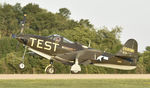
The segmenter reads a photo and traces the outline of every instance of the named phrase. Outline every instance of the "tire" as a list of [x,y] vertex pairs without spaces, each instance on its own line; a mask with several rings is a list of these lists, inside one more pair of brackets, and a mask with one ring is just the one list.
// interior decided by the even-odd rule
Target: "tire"
[[50,74],[54,74],[55,73],[55,69],[54,66],[49,66],[48,68],[47,66],[46,73]]
[[79,74],[81,72],[79,71],[77,72],[71,71],[71,74]]

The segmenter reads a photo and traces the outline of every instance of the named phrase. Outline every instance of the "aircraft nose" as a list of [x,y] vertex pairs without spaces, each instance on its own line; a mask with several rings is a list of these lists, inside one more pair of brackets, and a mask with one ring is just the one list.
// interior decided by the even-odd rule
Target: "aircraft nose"
[[25,36],[21,35],[17,35],[16,38],[18,41],[26,45],[27,45],[28,40],[27,40]]

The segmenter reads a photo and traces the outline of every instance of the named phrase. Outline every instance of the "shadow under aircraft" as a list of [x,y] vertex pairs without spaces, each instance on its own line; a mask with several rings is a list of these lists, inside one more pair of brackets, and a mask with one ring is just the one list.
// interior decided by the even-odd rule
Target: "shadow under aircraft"
[[[129,39],[118,52],[119,53],[113,54],[109,53],[95,49],[82,45],[78,43],[73,42],[62,36],[56,34],[49,36],[43,36],[27,34],[22,34],[23,28],[24,30],[25,16],[22,25],[21,33],[15,37],[19,42],[24,44],[25,46],[25,50],[23,55],[23,59],[27,49],[49,60],[50,64],[45,68],[45,71],[50,74],[51,74],[55,73],[55,69],[53,64],[55,60],[56,61],[65,64],[70,65],[71,67],[71,72],[76,73],[80,72],[81,70],[81,66],[79,65],[87,65],[89,64],[104,67],[118,69],[127,70],[131,70],[136,68],[136,66],[138,58],[138,45],[136,40],[134,39]],[[24,68],[24,61],[20,64],[20,68]]]

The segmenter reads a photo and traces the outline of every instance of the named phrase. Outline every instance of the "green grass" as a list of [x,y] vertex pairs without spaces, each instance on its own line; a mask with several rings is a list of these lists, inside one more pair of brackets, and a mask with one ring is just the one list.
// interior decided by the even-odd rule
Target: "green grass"
[[70,79],[68,80],[0,80],[0,88],[150,88],[150,79],[148,80],[144,79],[146,80],[138,79],[139,80],[135,79],[130,79],[132,80],[126,79],[98,79],[94,80],[90,79]]

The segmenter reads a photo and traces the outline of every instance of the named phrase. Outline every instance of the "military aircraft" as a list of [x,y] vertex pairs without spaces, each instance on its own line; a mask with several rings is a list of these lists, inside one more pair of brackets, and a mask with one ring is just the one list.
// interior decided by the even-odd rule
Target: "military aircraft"
[[[27,49],[49,60],[50,64],[45,68],[45,71],[50,74],[53,74],[55,71],[55,67],[54,69],[53,62],[56,61],[65,64],[70,65],[71,67],[71,72],[76,73],[80,72],[81,70],[80,64],[81,65],[86,65],[90,64],[94,65],[99,66],[110,68],[126,70],[131,70],[136,68],[136,64],[138,59],[138,45],[136,40],[134,39],[129,39],[123,46],[118,53],[114,54],[109,53],[88,47],[75,42],[73,42],[62,36],[56,34],[49,36],[43,36],[27,34],[23,34],[21,33],[15,37],[19,42],[24,44],[25,46],[25,50],[23,55],[23,59]],[[21,68],[24,68],[24,60],[20,65]],[[20,31],[23,31],[23,27],[22,30]],[[25,23],[24,21],[23,23]],[[24,27],[24,24],[23,25]]]

